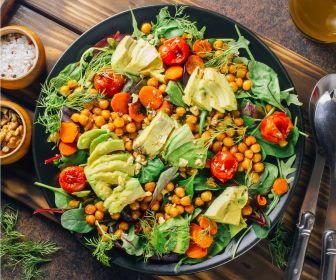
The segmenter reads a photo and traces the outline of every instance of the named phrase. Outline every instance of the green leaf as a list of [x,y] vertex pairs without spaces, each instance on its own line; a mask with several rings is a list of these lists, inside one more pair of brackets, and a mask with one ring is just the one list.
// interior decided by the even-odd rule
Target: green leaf
[[72,195],[73,195],[80,198],[88,196],[91,192],[90,190],[83,190],[85,191],[73,192]]
[[94,225],[89,225],[85,220],[85,213],[83,208],[78,208],[80,209],[72,209],[67,211],[62,214],[61,219],[61,223],[64,228],[69,230],[72,231],[80,233],[87,233],[93,230],[94,229]]
[[188,178],[184,180],[179,181],[178,184],[185,187],[186,193],[192,200],[194,193],[194,180],[196,173],[193,174],[193,175]]
[[[286,162],[284,161],[279,160],[279,166],[280,174],[282,178],[287,178],[288,176],[296,171],[296,168],[293,168],[292,166],[296,158],[296,155],[291,156]],[[290,182],[295,179],[292,177],[286,180],[288,181],[289,182]]]
[[154,160],[150,160],[146,166],[141,169],[139,177],[139,182],[142,184],[144,184],[148,182],[156,181],[159,177],[161,173],[165,169],[165,165],[163,163],[160,158],[155,158]]
[[242,115],[241,116],[244,121],[244,125],[248,127],[249,127],[255,124],[255,119],[247,115],[244,114]]
[[236,99],[250,98],[252,97],[250,93],[246,91],[240,90],[235,94]]
[[200,113],[199,129],[199,134],[202,134],[205,124],[207,118],[208,112],[207,110],[202,110],[201,115]]
[[271,223],[269,218],[264,212],[264,217],[266,221],[267,224],[263,227],[262,228],[259,224],[253,223],[252,225],[253,230],[254,228],[255,233],[258,238],[263,239],[267,237],[271,229]]
[[194,212],[193,213],[189,215],[189,222],[193,221],[203,210],[200,208],[195,208]]
[[[197,174],[195,178],[194,179],[194,191],[199,191],[210,190],[214,191],[215,190],[220,190],[224,189],[222,187],[217,185],[215,182],[210,179],[212,181],[209,181],[205,172],[200,172],[200,174]],[[211,185],[208,184],[211,182]],[[210,178],[212,178],[211,176]]]
[[138,29],[138,27],[136,19],[134,14],[131,8],[130,13],[131,11],[132,22],[133,32],[132,36],[136,37],[137,39],[144,38],[145,36],[145,34]]
[[281,91],[280,93],[281,101],[285,101],[288,107],[289,106],[292,104],[299,106],[303,105],[302,104],[299,100],[297,94],[292,94],[287,91]]
[[265,168],[262,174],[261,175],[259,182],[250,186],[249,191],[252,194],[259,194],[263,195],[267,194],[270,190],[272,186],[274,181],[278,176],[278,168],[274,165],[270,163],[265,162],[264,164]]
[[59,161],[58,168],[63,169],[66,167],[71,166],[77,166],[81,164],[86,163],[86,160],[88,156],[87,152],[79,149],[77,152],[70,156],[67,157],[63,155]]
[[170,98],[170,102],[176,106],[182,107],[186,107],[186,105],[183,100],[183,91],[182,86],[180,83],[180,82],[173,81],[169,81],[167,85],[166,91],[168,94]]
[[123,234],[121,238],[122,242],[122,246],[129,255],[141,256],[144,252],[143,246],[143,242],[141,242],[141,240],[139,236],[135,234],[135,229],[134,225],[132,225],[129,230],[127,234]]
[[217,226],[218,226],[218,230],[214,238],[214,242],[213,243],[208,250],[208,252],[207,256],[210,257],[216,256],[219,253],[225,249],[225,248],[230,242],[232,238],[231,237],[230,230],[228,226],[229,225],[226,225],[218,223]]
[[177,173],[178,169],[177,167],[171,167],[161,173],[156,185],[156,187],[153,194],[153,201],[154,201],[168,183],[172,180],[173,180]]
[[54,192],[55,198],[55,204],[57,208],[68,208],[69,204],[69,201],[72,200],[72,197],[66,192],[61,188],[56,188],[39,182],[35,182],[34,184],[41,187],[45,188]]

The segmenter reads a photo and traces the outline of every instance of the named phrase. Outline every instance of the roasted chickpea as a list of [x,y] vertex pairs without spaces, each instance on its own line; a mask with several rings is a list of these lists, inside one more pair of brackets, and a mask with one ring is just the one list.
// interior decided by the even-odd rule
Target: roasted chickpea
[[185,108],[181,107],[177,107],[176,110],[176,114],[177,116],[182,117],[186,112]]
[[95,125],[100,128],[102,126],[105,124],[105,120],[103,116],[97,116],[95,120]]
[[128,151],[132,151],[133,149],[133,144],[132,140],[130,140],[126,142],[125,145],[125,149]]
[[253,159],[252,159],[254,163],[260,162],[262,158],[261,154],[259,153],[255,154],[254,153]]
[[79,113],[85,115],[89,117],[91,114],[91,113],[88,109],[84,109]]
[[236,82],[231,82],[229,83],[233,91],[233,92],[237,92],[238,88],[238,86]]
[[232,117],[229,115],[228,115],[224,117],[224,121],[226,125],[227,124],[228,125],[233,123]]
[[184,208],[182,205],[177,205],[176,208],[181,216],[181,214],[183,214],[185,209]]
[[140,218],[141,214],[142,213],[138,210],[134,211],[132,213],[132,219],[136,220],[136,219]]
[[212,197],[212,193],[209,191],[205,191],[201,193],[201,198],[204,202],[208,202],[211,201]]
[[67,96],[71,94],[71,91],[69,86],[61,86],[60,91],[61,94],[65,96]]
[[158,88],[159,84],[159,83],[158,79],[157,79],[153,77],[148,79],[147,84],[148,86],[152,86],[156,88]]
[[234,122],[236,126],[240,126],[244,125],[244,120],[241,118],[236,118],[235,117]]
[[67,82],[67,86],[71,88],[76,88],[78,84],[76,80],[70,80]]
[[242,211],[242,215],[247,216],[251,215],[253,211],[253,208],[249,205],[247,205],[243,207]]
[[191,204],[191,201],[190,196],[185,196],[181,198],[180,201],[182,206],[187,206]]
[[174,184],[171,182],[170,182],[166,185],[165,189],[169,192],[170,192],[174,190]]
[[260,178],[259,174],[255,172],[252,172],[251,175],[251,180],[253,184],[255,184],[259,182]]
[[91,95],[97,95],[98,93],[98,92],[95,88],[91,88],[88,90],[88,94]]
[[86,222],[91,225],[95,224],[95,222],[96,220],[94,215],[87,215],[85,218]]
[[223,48],[223,41],[221,40],[217,40],[213,43],[213,47],[215,50],[219,50]]
[[92,111],[93,113],[94,114],[98,116],[99,115],[101,115],[102,109],[101,109],[98,107],[94,107]]
[[72,199],[74,200],[70,200],[69,203],[69,207],[72,208],[77,208],[79,205],[80,201],[78,200]]
[[185,213],[186,211],[189,215],[190,214],[194,212],[194,206],[193,205],[189,205],[184,207]]
[[109,106],[109,101],[105,99],[99,99],[98,104],[99,108],[103,110],[106,110]]
[[81,116],[77,113],[75,113],[71,115],[71,120],[76,123],[79,122],[79,116]]
[[129,224],[127,222],[123,221],[119,223],[118,228],[124,230],[124,231],[128,230],[129,226]]
[[261,149],[260,145],[256,143],[256,144],[251,145],[250,149],[251,149],[253,153],[258,153],[262,150]]
[[220,72],[223,74],[226,74],[228,72],[228,68],[227,64],[223,64],[220,68]]
[[234,144],[234,142],[232,138],[230,137],[225,137],[223,140],[223,142],[224,146],[228,147],[232,147]]
[[256,138],[253,136],[248,136],[245,140],[246,145],[249,146],[250,146],[256,143]]
[[[147,203],[151,201],[152,199],[152,195],[144,197],[143,202]],[[141,207],[141,206],[140,205],[140,207]]]
[[216,140],[220,141],[224,141],[223,140],[225,137],[226,136],[225,133],[221,133],[216,136]]
[[230,150],[231,153],[234,154],[238,152],[238,148],[237,145],[235,145],[231,147]]
[[137,131],[137,130],[136,126],[134,122],[130,122],[132,123],[128,123],[126,126],[126,131],[129,133],[133,133]]
[[234,118],[236,118],[240,117],[240,111],[239,110],[235,110],[231,112]]
[[230,73],[231,74],[227,74],[226,77],[229,83],[230,82],[234,82],[235,80],[235,79],[234,75]]
[[110,111],[108,110],[103,110],[101,114],[102,117],[106,120],[108,120],[110,117]]
[[88,204],[85,208],[85,213],[89,215],[90,215],[95,213],[97,209],[95,205],[92,204]]
[[202,197],[196,197],[195,200],[195,204],[196,206],[200,206],[204,205],[204,201],[200,198]]
[[252,85],[252,81],[250,80],[246,80],[244,81],[242,86],[243,90],[248,91],[251,89]]
[[268,104],[265,106],[266,112],[267,112],[271,111],[273,108],[274,107],[270,104]]
[[242,87],[243,83],[243,79],[241,78],[236,78],[235,81],[237,85],[239,88]]
[[120,213],[113,213],[115,214],[111,214],[110,216],[112,220],[118,220],[120,217]]
[[180,204],[181,202],[179,197],[175,194],[174,194],[171,199],[172,203],[175,204]]
[[98,210],[93,214],[95,215],[95,219],[98,221],[99,221],[103,220],[104,216],[104,212]]
[[164,214],[162,213],[156,213],[155,216],[156,220],[159,220],[160,218],[164,218]]
[[97,228],[98,234],[102,235],[104,233],[102,232],[107,233],[108,229],[108,227],[106,225],[102,224],[101,223],[99,228],[97,225]]
[[95,206],[97,209],[98,210],[102,212],[105,212],[107,210],[105,206],[104,205],[103,201],[100,201],[96,203]]
[[238,144],[238,149],[240,153],[244,153],[247,149],[247,147],[245,143],[242,142]]
[[179,187],[175,188],[175,194],[179,197],[181,198],[185,196],[185,189],[182,187]]
[[176,207],[172,207],[171,206],[170,211],[169,213],[171,217],[175,217],[179,215],[179,212],[177,208]]
[[235,153],[234,155],[238,161],[239,162],[243,161],[244,159],[244,155],[243,154],[238,152],[239,153]]
[[123,232],[123,230],[121,229],[117,229],[114,233],[114,234],[117,238],[121,238],[121,236]]
[[120,128],[124,127],[125,123],[123,119],[124,118],[119,117],[114,120],[114,124],[116,128]]
[[167,86],[165,84],[161,84],[159,87],[159,90],[164,93],[165,91],[166,93],[166,90]]
[[237,69],[236,65],[232,64],[229,66],[229,73],[233,74],[236,73]]
[[195,124],[196,124],[198,120],[196,116],[192,115],[188,115],[186,119],[186,123]]
[[259,163],[255,163],[253,166],[253,169],[254,171],[259,173],[263,171],[264,169],[264,164],[261,162],[257,162]]
[[208,131],[206,131],[202,133],[201,137],[205,142],[209,141],[211,137],[211,133]]
[[120,137],[121,136],[124,134],[124,130],[121,128],[115,128],[115,131],[114,131],[116,135]]
[[113,123],[108,123],[107,126],[108,130],[112,132],[113,131],[115,130],[115,127]]
[[136,201],[134,202],[129,205],[132,211],[133,210],[134,211],[139,209],[140,207],[140,205],[138,201]]
[[244,153],[245,158],[252,159],[253,157],[253,151],[251,150],[246,150]]
[[162,193],[159,193],[157,196],[156,200],[160,202],[161,200],[162,202],[163,197]]
[[213,143],[212,148],[213,152],[217,153],[217,152],[221,150],[222,146],[222,143],[218,141],[217,141]]
[[233,137],[236,133],[234,128],[228,128],[226,132],[227,136],[229,137]]
[[247,158],[245,158],[242,163],[241,163],[243,168],[246,170],[248,170],[250,168],[251,160]]
[[154,204],[153,202],[153,206],[152,204],[151,210],[156,211],[158,211],[160,209],[160,205],[158,201],[157,200]]
[[241,161],[238,165],[237,170],[239,172],[243,172],[244,170],[242,163]]
[[153,193],[155,188],[156,184],[155,182],[149,182],[145,184],[145,190]]
[[146,22],[142,24],[141,28],[141,32],[146,33],[144,34],[149,34],[152,28],[152,25],[148,22]]
[[247,72],[246,69],[241,68],[237,70],[236,75],[237,78],[244,78]]
[[111,119],[114,120],[118,118],[119,116],[120,115],[116,112],[111,112]]

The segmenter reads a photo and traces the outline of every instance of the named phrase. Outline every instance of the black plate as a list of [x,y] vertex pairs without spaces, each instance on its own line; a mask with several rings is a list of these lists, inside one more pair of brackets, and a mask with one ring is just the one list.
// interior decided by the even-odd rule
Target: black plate
[[[278,75],[281,89],[286,89],[294,86],[286,71],[272,51],[253,33],[246,28],[226,17],[217,13],[204,9],[188,6],[185,11],[193,20],[197,21],[199,27],[206,26],[206,32],[205,37],[210,38],[238,38],[235,29],[235,24],[239,25],[242,35],[250,41],[250,48],[256,60],[271,66]],[[55,76],[68,64],[79,60],[84,51],[106,36],[119,31],[122,33],[132,33],[131,18],[130,11],[126,11],[113,16],[101,22],[86,32],[81,36],[69,47],[58,61],[50,73],[48,79]],[[212,268],[230,261],[232,256],[233,241],[222,253],[199,264],[193,265],[183,265],[178,272],[174,271],[175,264],[155,264],[145,263],[135,258],[117,250],[113,250],[112,254],[112,262],[123,267],[141,272],[162,275],[173,275],[194,273]],[[47,141],[47,136],[40,125],[34,125],[33,136],[33,149],[35,166],[40,181],[47,184],[53,185],[57,185],[57,181],[58,169],[51,165],[43,165],[44,160],[53,156],[55,152],[51,150],[52,146]],[[296,160],[294,165],[297,169],[294,182],[291,184],[290,191],[282,197],[280,202],[270,215],[271,223],[275,224],[284,212],[297,184],[303,158],[304,144],[302,137],[300,137],[296,149]],[[134,10],[135,15],[139,24],[150,20],[155,21],[155,18],[159,11],[165,5],[158,5],[139,8]],[[251,230],[243,239],[239,247],[236,257],[246,252],[260,241]],[[303,131],[303,125],[301,109],[295,106],[289,107],[293,117],[298,117],[298,128]],[[54,195],[49,191],[44,192],[49,205],[54,206]],[[35,114],[35,122],[37,116],[43,111],[37,107]],[[175,7],[171,6],[169,10],[173,11]]]

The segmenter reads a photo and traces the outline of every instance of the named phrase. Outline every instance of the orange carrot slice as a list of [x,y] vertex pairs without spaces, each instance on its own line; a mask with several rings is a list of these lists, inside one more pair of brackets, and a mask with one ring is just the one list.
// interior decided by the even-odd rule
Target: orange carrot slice
[[60,138],[62,142],[67,143],[73,143],[75,140],[79,132],[77,125],[72,122],[63,122],[61,123],[60,132]]
[[165,100],[159,109],[157,109],[157,113],[158,112],[162,110],[166,113],[166,114],[171,115],[173,111],[173,108],[170,102]]
[[172,66],[167,69],[165,73],[165,79],[168,83],[169,80],[171,80],[175,81],[181,78],[183,74],[183,67],[178,65],[174,66]]
[[111,102],[111,106],[114,112],[122,113],[123,114],[127,114],[128,112],[128,103],[129,103],[131,99],[131,95],[129,93],[123,92],[122,92],[115,94],[112,98]]
[[203,68],[204,68],[204,64],[202,58],[197,55],[190,55],[186,63],[186,71],[190,76],[196,67]]
[[145,119],[146,116],[145,113],[142,112],[142,108],[143,108],[140,103],[141,102],[135,102],[137,103],[130,104],[129,109],[129,114],[132,119],[136,122],[140,123],[141,122]]
[[163,99],[162,92],[156,88],[152,86],[143,86],[140,91],[139,94],[139,99],[142,105],[150,109],[158,109],[161,105],[163,103]]
[[77,145],[73,143],[65,143],[61,141],[58,147],[60,152],[63,156],[70,156],[76,152],[77,150]]

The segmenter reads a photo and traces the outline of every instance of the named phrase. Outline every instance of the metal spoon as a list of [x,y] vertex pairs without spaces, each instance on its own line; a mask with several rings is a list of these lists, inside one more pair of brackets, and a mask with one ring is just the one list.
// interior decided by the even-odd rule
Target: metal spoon
[[334,84],[328,91],[324,92],[317,102],[315,114],[315,119],[314,123],[318,140],[324,151],[330,168],[330,189],[327,213],[326,212],[325,230],[322,237],[321,267],[320,276],[320,280],[334,280],[336,276],[336,74],[329,76],[328,82],[330,86]]

